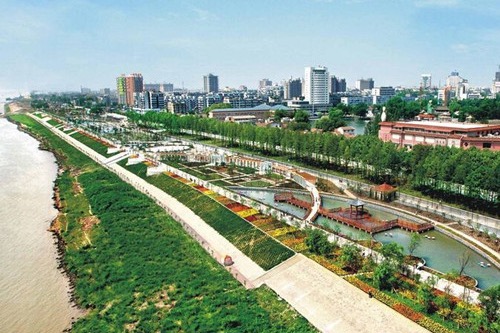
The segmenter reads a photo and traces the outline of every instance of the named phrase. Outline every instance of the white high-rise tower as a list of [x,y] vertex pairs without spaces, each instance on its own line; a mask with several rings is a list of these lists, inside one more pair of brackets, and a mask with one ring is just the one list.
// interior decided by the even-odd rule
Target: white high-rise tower
[[306,101],[313,105],[316,104],[329,104],[329,73],[326,67],[319,66],[317,67],[305,67],[304,88],[304,96]]

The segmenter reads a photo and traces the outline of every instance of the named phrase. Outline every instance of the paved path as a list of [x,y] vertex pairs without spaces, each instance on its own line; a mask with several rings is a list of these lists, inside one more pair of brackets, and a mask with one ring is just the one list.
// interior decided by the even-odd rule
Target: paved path
[[146,181],[116,164],[105,165],[107,159],[75,139],[55,129],[50,125],[33,117],[51,129],[56,134],[138,189],[152,198],[161,206],[165,208],[199,243],[221,263],[225,254],[231,255],[235,263],[229,270],[237,279],[249,288],[266,284],[300,313],[311,323],[322,332],[354,333],[360,332],[369,333],[373,332],[396,333],[402,332],[411,333],[423,333],[428,331],[376,300],[368,297],[365,293],[313,261],[300,254],[296,255],[267,272],[251,260],[190,210],[175,199]]
[[360,332],[367,333],[392,332],[421,333],[428,332],[427,330],[396,312],[374,298],[369,298],[367,294],[313,261],[298,253],[292,265],[284,265],[277,271],[264,277],[264,282],[281,297],[285,300],[322,332],[349,333]]

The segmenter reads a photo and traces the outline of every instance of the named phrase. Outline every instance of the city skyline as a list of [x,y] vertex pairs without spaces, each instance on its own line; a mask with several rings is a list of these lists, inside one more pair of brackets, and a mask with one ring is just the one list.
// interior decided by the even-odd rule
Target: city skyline
[[87,1],[7,1],[0,4],[4,17],[0,22],[4,34],[0,39],[4,51],[0,56],[0,90],[26,91],[33,90],[51,91],[78,90],[82,86],[94,89],[116,86],[115,78],[122,73],[142,72],[145,82],[172,82],[176,87],[201,90],[203,85],[202,75],[213,73],[219,77],[219,88],[246,86],[253,89],[263,77],[277,82],[294,77],[303,77],[304,67],[321,65],[329,68],[330,74],[346,79],[350,88],[360,78],[373,77],[376,86],[418,86],[423,73],[431,73],[433,85],[443,84],[451,71],[457,71],[474,86],[490,87],[500,60],[500,29],[496,24],[500,16],[500,6],[493,0],[486,0],[474,3],[458,0],[419,0],[370,2],[362,0],[306,0],[265,2],[261,1],[246,2],[174,1],[167,5],[160,1],[133,4],[114,1],[99,2]]

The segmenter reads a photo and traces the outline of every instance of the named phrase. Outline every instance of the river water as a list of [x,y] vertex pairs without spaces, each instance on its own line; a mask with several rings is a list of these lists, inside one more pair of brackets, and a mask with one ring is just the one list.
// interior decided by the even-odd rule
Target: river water
[[[49,152],[38,150],[38,142],[28,135],[17,130],[16,126],[0,117],[0,175],[1,179],[0,196],[0,332],[60,332],[71,326],[72,317],[79,317],[79,311],[71,306],[68,293],[69,288],[67,279],[58,268],[56,246],[53,236],[47,230],[58,212],[53,207],[52,193],[53,183],[57,175],[57,167],[54,156]],[[0,107],[3,113],[3,103]]]

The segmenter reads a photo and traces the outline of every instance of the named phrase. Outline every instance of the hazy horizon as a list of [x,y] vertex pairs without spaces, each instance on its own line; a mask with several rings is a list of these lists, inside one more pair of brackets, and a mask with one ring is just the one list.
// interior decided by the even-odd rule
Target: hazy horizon
[[145,83],[170,82],[177,88],[202,89],[202,75],[213,73],[219,76],[219,86],[256,88],[260,79],[269,78],[275,83],[291,77],[303,77],[305,66],[322,65],[328,67],[330,74],[346,79],[348,86],[352,87],[357,79],[373,77],[376,86],[391,85],[418,86],[421,74],[431,73],[433,85],[443,84],[450,72],[457,70],[473,86],[490,87],[500,60],[500,4],[494,0],[471,1],[459,0],[411,0],[391,1],[335,0],[251,1],[150,1],[146,3],[129,1],[41,0],[5,0],[0,6],[4,14],[0,26],[4,32],[0,42],[4,49],[0,56],[0,91],[24,92],[33,90],[48,91],[78,91],[82,86],[94,89],[116,87],[115,80],[121,73],[141,72]]

